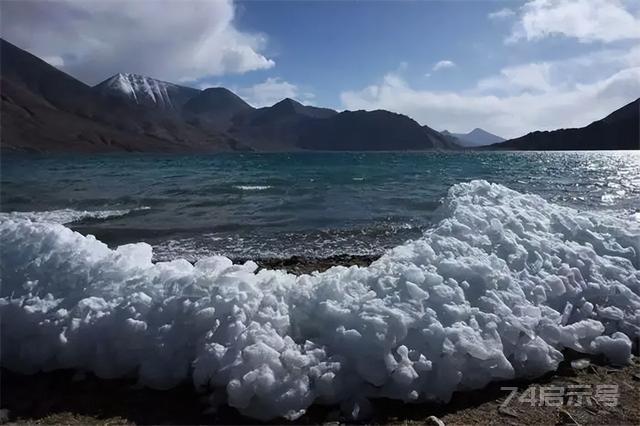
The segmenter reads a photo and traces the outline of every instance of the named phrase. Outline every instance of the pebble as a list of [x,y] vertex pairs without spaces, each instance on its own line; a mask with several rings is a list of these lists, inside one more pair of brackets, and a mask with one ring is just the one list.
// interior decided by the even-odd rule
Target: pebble
[[435,416],[429,416],[425,421],[425,425],[434,426],[445,426],[445,424],[442,420]]
[[570,424],[579,425],[579,424],[570,413],[563,409],[560,409],[559,412],[562,423],[566,424]]
[[576,370],[581,370],[585,369],[590,366],[590,361],[585,358],[581,358],[583,359],[578,359],[571,361],[571,367]]
[[9,422],[9,414],[10,414],[8,409],[0,409],[0,424],[4,424]]

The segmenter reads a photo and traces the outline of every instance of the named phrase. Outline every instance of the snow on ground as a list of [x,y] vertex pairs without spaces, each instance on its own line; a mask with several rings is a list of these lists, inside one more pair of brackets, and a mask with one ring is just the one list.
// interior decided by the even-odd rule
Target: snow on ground
[[452,186],[442,209],[442,221],[421,238],[395,248],[368,267],[335,267],[322,273],[297,277],[280,271],[260,270],[252,261],[239,266],[224,257],[203,258],[194,265],[182,260],[153,264],[150,246],[144,243],[125,245],[113,250],[91,236],[83,236],[59,225],[3,217],[0,225],[2,280],[2,364],[21,373],[68,367],[89,370],[104,378],[135,374],[143,385],[166,389],[188,379],[199,389],[209,393],[212,406],[226,402],[248,416],[265,419],[281,416],[297,419],[311,403],[338,403],[355,417],[366,415],[369,398],[382,396],[413,402],[432,400],[447,401],[455,390],[479,388],[494,380],[539,375],[558,367],[564,348],[605,356],[613,363],[626,363],[630,357],[632,342],[640,336],[640,228],[637,223],[583,213],[482,181]]

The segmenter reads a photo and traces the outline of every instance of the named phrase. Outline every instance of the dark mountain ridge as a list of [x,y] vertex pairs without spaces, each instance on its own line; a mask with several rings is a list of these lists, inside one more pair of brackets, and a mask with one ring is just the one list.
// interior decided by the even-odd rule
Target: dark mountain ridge
[[78,151],[83,152],[135,151],[173,152],[194,151],[231,150],[236,142],[221,134],[204,131],[166,112],[133,102],[116,101],[32,55],[0,38],[1,71],[0,75],[2,150],[50,152]]
[[118,150],[139,151],[168,151],[175,152],[235,150],[276,151],[353,149],[366,150],[453,149],[458,147],[427,126],[423,127],[408,117],[386,111],[371,111],[341,112],[302,104],[292,99],[286,98],[270,107],[254,108],[226,88],[195,89],[135,74],[119,73],[92,87],[85,84],[3,39],[0,45],[2,60],[2,150],[55,151],[76,151],[97,152]]
[[[2,149],[48,152],[60,151],[103,152],[120,150],[151,152],[200,152],[241,150],[264,151],[329,150],[441,150],[458,149],[465,143],[452,134],[438,132],[427,126],[422,126],[407,116],[383,110],[338,112],[331,109],[311,106],[287,98],[269,107],[255,108],[229,90],[221,87],[199,90],[135,74],[116,74],[95,86],[91,87],[8,42],[0,39],[1,72],[0,76]],[[637,108],[631,108],[586,127],[603,141],[617,139],[608,149],[637,149],[637,144],[625,142],[635,135],[633,125],[637,126]],[[576,136],[577,129],[559,131],[568,137],[569,144],[564,143],[565,136],[553,136],[554,132],[538,132],[498,145],[492,145],[490,149],[599,149]],[[497,137],[476,128],[469,135],[476,137]]]
[[269,108],[277,115],[287,115],[298,114],[314,118],[328,118],[338,113],[334,110],[330,109],[304,105],[290,98],[286,98]]
[[604,118],[594,122],[583,128],[562,129],[551,131],[536,131],[521,137],[484,147],[488,149],[525,150],[635,150],[640,149],[640,98],[615,111]]
[[442,131],[442,134],[456,138],[458,140],[458,144],[465,147],[476,147],[488,145],[505,141],[505,139],[479,128],[474,128],[470,133],[451,133],[446,130]]
[[208,88],[200,92],[185,103],[182,109],[182,116],[184,120],[198,127],[204,128],[216,132],[226,132],[230,127],[234,116],[254,110],[254,108],[247,103],[241,98],[226,88],[218,87],[213,88]]
[[383,110],[367,111],[345,111],[323,120],[309,121],[301,131],[300,143],[303,148],[316,150],[423,150],[452,148],[445,139],[437,131],[432,133],[407,116]]
[[227,112],[231,111],[237,113],[255,109],[247,103],[241,98],[226,88],[220,87],[213,88],[208,88],[200,92],[188,100],[184,105],[183,110],[192,114]]
[[119,73],[92,87],[93,91],[103,97],[114,101],[119,100],[162,110],[171,111],[180,111],[186,102],[195,96],[200,95],[200,90],[171,83],[136,74],[124,73]]
[[3,80],[14,82],[20,82],[24,89],[28,90],[34,95],[38,96],[51,105],[56,107],[75,108],[74,100],[85,102],[89,101],[92,96],[91,87],[50,65],[38,58],[1,39],[0,38],[1,63],[1,76]]

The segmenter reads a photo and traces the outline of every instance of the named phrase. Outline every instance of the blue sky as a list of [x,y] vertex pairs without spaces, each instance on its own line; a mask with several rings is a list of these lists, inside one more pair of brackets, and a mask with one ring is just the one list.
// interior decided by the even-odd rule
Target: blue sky
[[[496,69],[486,57],[498,53],[502,56],[503,52],[489,52],[483,46],[501,46],[501,31],[488,25],[486,15],[496,7],[495,3],[479,2],[460,4],[441,2],[261,2],[241,2],[238,23],[240,28],[250,28],[268,34],[270,42],[266,54],[276,60],[276,67],[266,73],[316,88],[318,100],[326,105],[339,106],[339,93],[375,79],[383,73],[404,66],[405,75],[421,87],[437,87],[447,89],[463,87],[475,79]],[[444,59],[473,64],[473,67],[451,69],[444,73],[432,73],[431,78],[425,77],[435,63]],[[258,74],[247,78],[260,79]]]
[[[587,51],[591,48],[565,39],[546,40],[541,43],[517,43],[505,46],[504,39],[511,29],[512,19],[490,19],[489,14],[507,7],[516,9],[525,2],[485,1],[360,1],[324,1],[314,2],[292,1],[246,1],[238,3],[238,28],[262,32],[268,35],[270,42],[264,52],[276,61],[276,67],[267,71],[225,78],[220,81],[226,84],[254,84],[264,79],[265,75],[295,82],[314,91],[318,103],[328,106],[340,107],[340,92],[374,81],[389,71],[400,71],[417,89],[458,90],[472,88],[479,79],[497,72],[505,66],[540,60],[551,60],[566,57],[565,48],[578,53]],[[457,66],[438,72],[432,70],[435,64],[444,60],[452,61]]]
[[338,109],[387,109],[405,114],[436,129],[465,132],[479,126],[505,137],[514,137],[533,130],[586,125],[640,96],[640,1],[625,0],[436,1],[256,1],[208,0],[186,1],[115,0],[111,2],[68,0],[46,2],[25,0],[21,2],[3,1],[2,36],[92,85],[117,72],[136,72],[201,88],[222,85],[233,90],[255,106],[266,106],[288,96],[306,103]]

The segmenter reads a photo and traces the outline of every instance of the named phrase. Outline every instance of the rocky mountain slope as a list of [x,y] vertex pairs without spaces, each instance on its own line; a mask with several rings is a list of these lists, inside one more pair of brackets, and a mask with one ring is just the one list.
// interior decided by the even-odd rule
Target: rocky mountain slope
[[1,104],[1,146],[4,151],[70,152],[89,152],[128,151],[181,152],[223,150],[230,150],[239,144],[221,133],[207,131],[187,123],[181,118],[147,106],[129,102],[114,101],[96,90],[30,54],[1,39],[0,43],[1,65],[0,82]]
[[256,109],[229,90],[221,87],[202,90],[186,87],[136,74],[119,73],[91,87],[6,41],[0,43],[2,104],[2,150],[56,152],[64,151],[97,152],[120,150],[154,152],[181,152],[235,150],[275,151],[316,150],[420,150],[458,148],[454,143],[428,127],[423,127],[406,116],[385,111],[347,111],[340,113],[330,109],[304,105],[292,99],[285,99],[272,106]]
[[551,131],[538,131],[530,133],[524,136],[486,147],[488,149],[531,150],[633,150],[640,149],[640,98],[622,107],[600,120],[594,122],[583,128],[563,129]]
[[92,90],[97,93],[106,98],[119,99],[139,105],[166,110],[180,111],[186,102],[201,92],[197,89],[181,86],[137,74],[119,73],[96,85]]
[[467,134],[440,133],[427,126],[422,126],[407,116],[383,110],[369,111],[338,111],[306,105],[288,98],[268,107],[254,108],[230,90],[220,87],[201,90],[182,86],[141,75],[122,73],[114,75],[96,86],[91,87],[8,42],[0,39],[1,149],[6,150],[50,152],[55,151],[101,152],[118,150],[152,152],[203,152],[233,150],[252,151],[340,150],[445,150],[481,146],[485,149],[541,150],[634,149],[640,148],[639,108],[637,100],[584,128],[536,132],[508,141],[478,128]]

